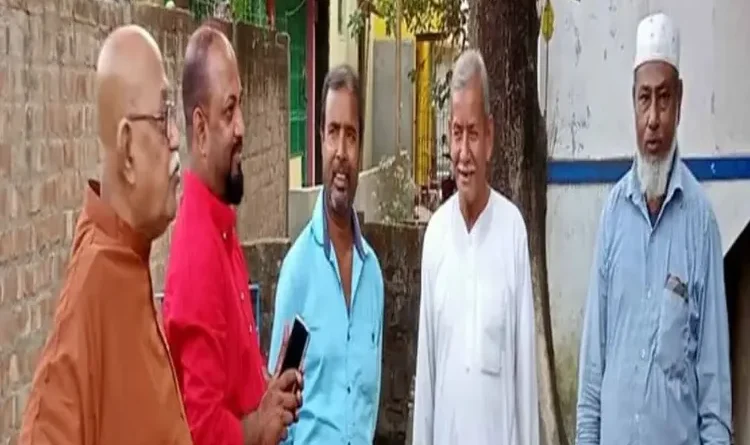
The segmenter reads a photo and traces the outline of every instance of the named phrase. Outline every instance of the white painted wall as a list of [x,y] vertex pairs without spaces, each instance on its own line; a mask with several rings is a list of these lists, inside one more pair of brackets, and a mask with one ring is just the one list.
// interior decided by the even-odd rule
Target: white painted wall
[[[633,0],[629,1],[603,0],[551,0],[555,15],[555,31],[549,46],[549,60],[545,67],[545,44],[540,42],[540,102],[547,110],[551,157],[558,159],[596,159],[631,156],[636,147],[631,94],[634,46],[637,24],[646,14],[663,11],[672,16],[682,31],[681,73],[684,83],[682,118],[678,133],[682,154],[689,156],[709,156],[750,153],[750,83],[746,80],[750,69],[750,0]],[[601,207],[611,185],[553,186],[548,193],[547,249],[553,331],[557,366],[569,436],[573,433],[578,352],[583,308]],[[750,181],[704,183],[718,219],[726,252],[750,219]]]

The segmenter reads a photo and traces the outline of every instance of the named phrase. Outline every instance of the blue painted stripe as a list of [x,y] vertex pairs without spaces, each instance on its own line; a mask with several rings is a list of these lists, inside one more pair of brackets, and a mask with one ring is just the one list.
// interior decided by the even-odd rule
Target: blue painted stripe
[[[596,160],[591,159],[583,160],[564,159],[550,160],[548,164],[548,184],[592,184],[613,183],[618,180],[631,168],[632,158],[613,158]],[[750,179],[750,156],[727,156],[725,157],[692,157],[682,158],[699,181],[720,181]]]

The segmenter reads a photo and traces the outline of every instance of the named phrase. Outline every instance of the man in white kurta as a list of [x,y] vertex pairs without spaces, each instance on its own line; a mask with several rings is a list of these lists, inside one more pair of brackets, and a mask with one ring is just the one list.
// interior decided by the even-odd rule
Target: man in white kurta
[[451,155],[458,191],[431,218],[425,234],[422,256],[420,313],[414,412],[413,441],[414,445],[471,444],[538,445],[539,437],[534,318],[526,228],[521,214],[514,204],[490,188],[485,178],[492,149],[492,118],[489,112],[486,68],[478,51],[468,51],[459,58],[454,68],[451,89]]

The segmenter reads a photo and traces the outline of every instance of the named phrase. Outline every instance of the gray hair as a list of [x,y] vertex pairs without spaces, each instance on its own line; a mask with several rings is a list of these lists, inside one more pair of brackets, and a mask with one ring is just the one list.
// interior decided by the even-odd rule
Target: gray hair
[[460,91],[466,88],[468,84],[478,76],[481,83],[483,104],[484,111],[486,116],[490,116],[489,88],[487,70],[481,53],[475,49],[470,49],[463,52],[454,64],[453,69],[450,86],[451,90],[451,95],[455,92]]

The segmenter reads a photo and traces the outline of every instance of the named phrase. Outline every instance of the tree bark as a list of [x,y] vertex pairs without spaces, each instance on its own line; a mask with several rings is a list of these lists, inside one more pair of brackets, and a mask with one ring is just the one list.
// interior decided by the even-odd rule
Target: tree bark
[[492,186],[513,201],[519,208],[525,219],[529,241],[536,320],[540,417],[542,444],[567,445],[567,440],[563,426],[556,377],[551,325],[546,259],[547,153],[546,131],[540,110],[537,89],[537,42],[540,24],[535,0],[476,0],[469,3],[480,12],[475,15],[477,23],[477,47],[482,53],[487,66],[490,89],[490,106],[494,119],[495,133],[492,159],[489,173]]

